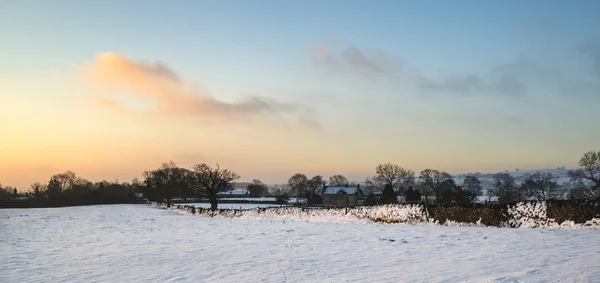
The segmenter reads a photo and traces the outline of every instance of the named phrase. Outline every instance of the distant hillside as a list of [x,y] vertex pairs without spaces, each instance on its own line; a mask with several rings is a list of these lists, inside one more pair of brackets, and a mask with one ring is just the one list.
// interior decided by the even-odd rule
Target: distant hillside
[[[508,173],[513,176],[518,184],[522,183],[524,181],[528,174],[531,174],[537,171],[548,172],[552,173],[557,178],[557,182],[562,185],[567,185],[567,187],[570,182],[567,172],[572,169],[563,168],[549,169],[544,169],[522,170],[509,171],[499,172],[498,173]],[[487,195],[487,190],[493,187],[493,177],[496,173],[480,173],[475,173],[457,174],[453,176],[457,184],[461,184],[466,176],[477,176],[480,180],[484,189],[484,195]]]

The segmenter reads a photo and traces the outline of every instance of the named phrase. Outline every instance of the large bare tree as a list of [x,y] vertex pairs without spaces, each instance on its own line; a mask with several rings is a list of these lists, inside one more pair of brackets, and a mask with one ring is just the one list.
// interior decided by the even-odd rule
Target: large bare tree
[[590,195],[595,198],[600,198],[600,152],[589,151],[585,153],[582,157],[579,162],[579,168],[574,170],[569,171],[568,174],[571,179],[571,181],[589,187]]
[[321,175],[317,175],[308,180],[307,184],[308,194],[309,201],[312,203],[313,198],[316,193],[317,189],[322,188],[325,183],[322,176]]
[[209,198],[211,205],[211,211],[216,211],[218,204],[218,193],[224,191],[231,189],[234,181],[241,177],[237,174],[227,169],[221,169],[218,163],[215,169],[204,163],[203,162],[202,164],[198,164],[193,167],[195,188],[198,195]]
[[377,190],[382,191],[387,186],[391,186],[396,193],[400,193],[409,188],[413,186],[415,182],[415,174],[412,170],[405,169],[395,164],[387,163],[377,165],[376,170],[376,174],[372,177],[366,179],[367,186],[371,186],[376,188]]
[[560,198],[562,194],[561,186],[558,184],[557,179],[559,179],[550,172],[537,171],[532,174],[528,175],[522,185],[524,190],[529,196],[534,197],[538,200],[551,200]]
[[494,187],[488,191],[490,194],[498,197],[500,203],[508,203],[516,201],[521,201],[524,196],[518,185],[517,187],[516,181],[514,177],[508,173],[498,173],[494,175]]
[[452,177],[449,173],[436,170],[432,169],[426,169],[421,172],[419,178],[421,185],[421,194],[427,198],[429,193],[433,193],[437,203],[445,202],[450,200],[444,200],[445,192],[449,190],[453,189],[455,184]]
[[30,192],[34,197],[37,200],[39,200],[43,198],[45,193],[46,187],[46,185],[39,182],[34,182],[30,187]]
[[476,176],[475,176],[470,175],[465,177],[463,181],[462,188],[469,193],[470,193],[473,199],[471,200],[473,201],[479,196],[483,195],[483,191],[480,179]]
[[299,173],[297,173],[288,179],[288,185],[292,193],[299,197],[307,192],[308,192],[308,183],[309,181],[305,174]]
[[348,185],[348,179],[342,175],[337,174],[329,177],[329,186],[344,186]]

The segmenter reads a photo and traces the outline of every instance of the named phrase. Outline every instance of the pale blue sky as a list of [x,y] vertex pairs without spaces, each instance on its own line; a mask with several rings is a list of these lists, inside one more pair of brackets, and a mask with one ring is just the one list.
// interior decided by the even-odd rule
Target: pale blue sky
[[[502,170],[506,168],[575,166],[582,152],[599,149],[600,85],[600,1],[128,1],[0,0],[0,97],[3,105],[13,106],[11,116],[0,117],[19,128],[19,123],[9,121],[28,109],[61,109],[75,105],[71,98],[83,95],[55,78],[66,78],[74,66],[89,64],[102,52],[114,52],[135,60],[164,63],[185,80],[207,88],[217,100],[232,101],[252,95],[273,98],[280,102],[305,105],[312,124],[319,123],[320,129],[299,128],[297,136],[281,152],[303,150],[303,144],[308,143],[305,163],[295,171],[303,171],[311,162],[309,157],[337,160],[335,164],[355,163],[357,158],[367,159],[364,165],[352,167],[347,174],[358,177],[370,175],[377,162],[394,162],[419,172],[424,167],[434,167],[453,172]],[[186,127],[174,121],[167,135],[174,139],[185,137],[185,131],[205,131],[194,123]],[[289,135],[286,131],[253,125],[245,130],[232,129],[232,135],[237,137],[258,127],[262,133]],[[271,173],[247,171],[269,180],[285,180],[295,169],[283,172]],[[252,161],[249,157],[238,170],[243,173]],[[107,127],[94,120],[98,131]],[[101,112],[102,119],[118,119]],[[208,149],[189,149],[190,152],[204,152]],[[149,126],[131,122],[143,130]],[[59,168],[71,167],[66,160]],[[286,162],[294,163],[294,154]],[[350,142],[346,136],[358,137]]]

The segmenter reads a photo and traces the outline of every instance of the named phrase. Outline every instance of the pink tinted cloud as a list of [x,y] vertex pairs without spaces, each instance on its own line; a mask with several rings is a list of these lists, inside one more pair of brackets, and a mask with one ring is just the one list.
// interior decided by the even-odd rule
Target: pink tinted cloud
[[[123,55],[115,53],[104,53],[99,55],[93,63],[82,68],[86,78],[95,86],[108,91],[123,90],[145,100],[153,102],[151,112],[166,116],[185,116],[199,118],[243,121],[264,116],[274,115],[297,114],[301,107],[295,104],[280,102],[272,98],[256,96],[247,97],[240,101],[228,102],[219,100],[206,91],[185,83],[175,72],[163,64],[157,63],[152,64],[133,60]],[[107,97],[95,97],[89,101],[103,107],[115,110],[126,110],[125,106]]]

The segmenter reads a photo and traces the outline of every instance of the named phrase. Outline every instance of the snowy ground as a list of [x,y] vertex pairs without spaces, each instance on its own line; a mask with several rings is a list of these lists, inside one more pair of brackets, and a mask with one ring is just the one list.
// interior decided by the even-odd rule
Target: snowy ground
[[215,218],[186,215],[145,205],[114,205],[40,209],[0,209],[0,282],[297,282],[512,282],[520,280],[527,282],[551,281],[596,282],[600,276],[600,232],[596,230],[564,230],[426,226],[393,224],[316,223]]
[[[249,209],[258,208],[275,207],[279,207],[288,206],[286,205],[276,204],[248,203],[218,203],[218,208],[221,209]],[[206,208],[210,208],[210,203],[178,203],[175,205],[186,205],[190,206]]]
[[253,198],[249,197],[247,198],[221,198],[221,200],[229,200],[234,201],[232,200],[239,201],[249,201],[262,202],[271,201],[275,201],[278,199],[275,197],[261,197]]

